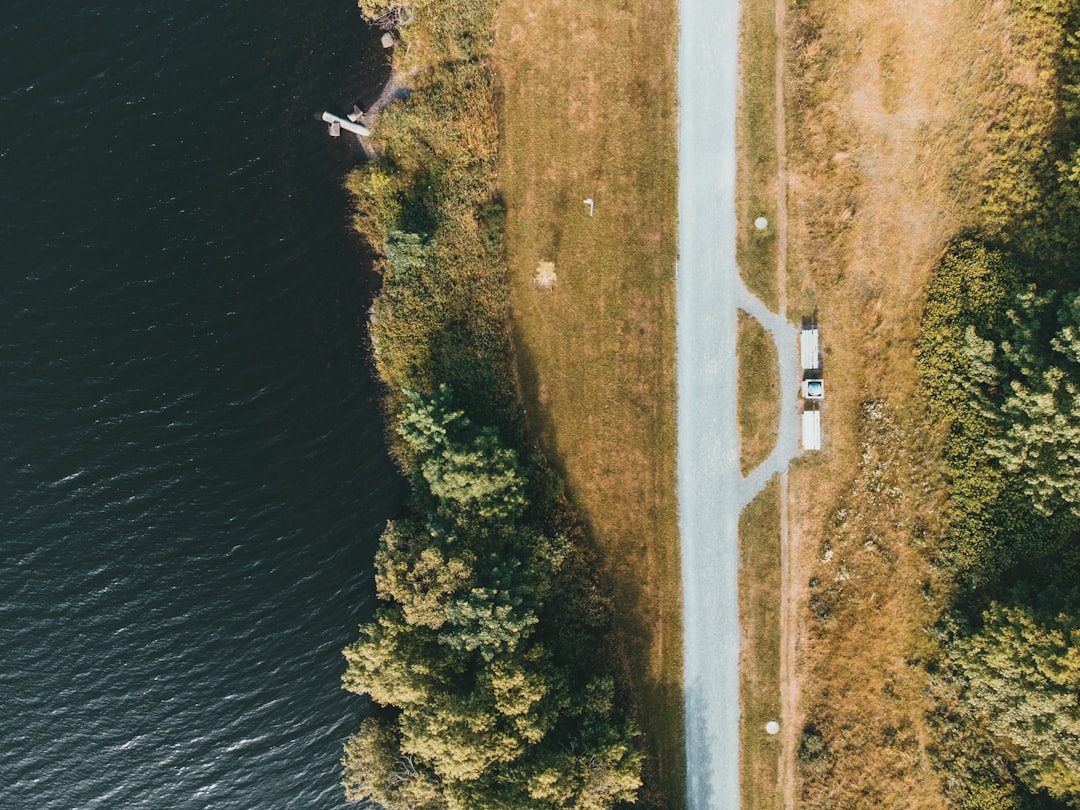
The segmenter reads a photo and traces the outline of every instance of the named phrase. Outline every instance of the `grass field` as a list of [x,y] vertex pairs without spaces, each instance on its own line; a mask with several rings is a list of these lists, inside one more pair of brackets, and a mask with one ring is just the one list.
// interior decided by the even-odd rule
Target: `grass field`
[[740,466],[745,476],[769,456],[776,443],[779,424],[780,385],[776,345],[771,336],[757,320],[740,310],[738,316],[737,350],[738,360],[738,422],[740,441]]
[[765,488],[746,508],[740,518],[739,607],[741,634],[740,667],[740,788],[743,806],[755,810],[779,810],[783,806],[779,770],[782,736],[769,736],[764,730],[767,722],[780,719],[780,614],[781,564],[780,533],[780,480],[774,477]]
[[[777,275],[777,148],[775,79],[776,75],[776,49],[775,4],[771,2],[743,3],[740,21],[740,62],[741,88],[736,125],[736,142],[738,166],[736,178],[736,207],[737,225],[736,260],[746,285],[774,312],[779,310],[779,281]],[[763,231],[754,227],[754,220],[763,216],[770,223]]]
[[[675,285],[677,175],[675,58],[677,6],[634,0],[616,7],[598,0],[503,0],[495,45],[501,139],[499,189],[507,206],[506,244],[520,385],[533,432],[561,475],[607,567],[619,626],[626,642],[648,752],[642,806],[680,808],[684,804],[685,762],[683,727],[681,594],[676,490]],[[593,217],[583,200],[594,200]]]

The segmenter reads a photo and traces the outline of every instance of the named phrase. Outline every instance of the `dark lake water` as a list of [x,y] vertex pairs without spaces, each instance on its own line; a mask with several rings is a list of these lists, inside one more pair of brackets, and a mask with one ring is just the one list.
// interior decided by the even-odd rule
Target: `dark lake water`
[[353,0],[187,0],[181,4],[140,0],[4,0],[0,12],[0,612],[0,808],[332,808],[344,805],[337,782],[340,743],[356,725],[362,702],[340,690],[341,650],[373,608],[372,555],[384,521],[400,507],[404,489],[387,458],[362,324],[373,286],[367,256],[347,230],[348,205],[340,178],[362,155],[344,139],[331,141],[317,115],[373,100],[387,69],[385,53],[359,19]]

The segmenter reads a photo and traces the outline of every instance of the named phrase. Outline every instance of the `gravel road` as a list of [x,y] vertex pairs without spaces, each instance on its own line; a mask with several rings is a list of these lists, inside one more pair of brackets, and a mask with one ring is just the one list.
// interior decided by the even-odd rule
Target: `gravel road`
[[[798,426],[796,330],[781,317],[770,313],[742,284],[735,261],[735,126],[738,66],[738,0],[681,0],[679,74],[679,262],[677,267],[679,484],[684,616],[684,666],[687,749],[687,807],[691,810],[739,810],[739,631],[737,594],[738,520],[742,507],[797,454]],[[767,461],[744,480],[740,474],[736,406],[736,314],[740,308],[757,317],[775,338],[781,363],[782,415],[777,447]]]

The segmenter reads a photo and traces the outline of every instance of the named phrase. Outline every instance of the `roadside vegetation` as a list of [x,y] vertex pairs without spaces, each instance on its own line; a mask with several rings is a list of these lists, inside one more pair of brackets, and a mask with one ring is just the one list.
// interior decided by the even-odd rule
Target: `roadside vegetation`
[[990,6],[959,1],[913,18],[905,5],[811,0],[795,8],[790,33],[793,233],[789,300],[820,314],[827,372],[832,380],[826,452],[799,465],[793,476],[802,533],[818,541],[804,553],[805,654],[801,672],[800,807],[855,806],[1029,810],[1080,806],[1080,691],[1080,557],[1075,483],[1080,475],[1077,393],[1080,389],[1077,238],[1080,234],[1078,7],[1075,1],[1012,0]]
[[918,354],[934,416],[950,426],[943,452],[950,493],[950,530],[939,549],[939,565],[954,576],[958,588],[941,626],[942,667],[933,680],[940,712],[938,764],[949,777],[945,792],[952,805],[964,808],[1025,808],[1080,807],[1080,494],[1080,274],[1080,103],[1080,4],[1073,0],[1044,4],[1017,1],[1012,18],[1016,52],[1029,72],[1023,85],[1009,92],[996,135],[995,170],[988,178],[979,227],[949,248],[930,286]]
[[[779,312],[780,296],[777,268],[777,181],[778,169],[776,112],[777,100],[775,91],[777,39],[774,2],[743,3],[740,15],[740,84],[736,124],[736,143],[738,167],[736,175],[736,261],[746,286],[773,312]],[[757,217],[765,217],[768,223],[765,229],[757,229],[754,224]]]
[[[641,785],[642,756],[620,637],[613,629],[611,603],[598,579],[598,562],[556,476],[527,434],[511,346],[503,238],[505,211],[496,187],[498,134],[491,54],[495,1],[421,0],[397,15],[395,71],[412,77],[409,97],[381,112],[374,128],[381,157],[351,174],[347,184],[356,201],[356,228],[377,251],[383,286],[371,312],[370,332],[377,370],[386,387],[385,403],[392,449],[412,485],[410,514],[387,525],[376,559],[376,583],[381,605],[346,652],[345,689],[371,697],[372,711],[345,746],[343,782],[347,797],[402,810],[548,808],[592,810],[634,803]],[[360,6],[371,20],[394,11],[366,0]]]
[[739,309],[737,333],[738,383],[737,415],[740,441],[740,464],[742,475],[747,475],[767,458],[775,446],[779,428],[780,379],[776,345],[771,336],[757,320]]
[[780,781],[781,735],[768,735],[765,729],[767,722],[780,720],[781,586],[780,484],[775,476],[744,510],[740,518],[739,592],[741,640],[740,653],[740,788],[743,806],[757,810],[779,810],[785,806]]
[[616,627],[624,641],[647,754],[641,805],[678,809],[684,806],[685,755],[683,724],[681,591],[676,477],[675,290],[677,185],[675,56],[678,4],[637,0],[616,4],[600,0],[501,0],[495,42],[500,125],[499,192],[506,205],[506,257],[511,293],[514,351],[530,429],[563,479],[611,584]]

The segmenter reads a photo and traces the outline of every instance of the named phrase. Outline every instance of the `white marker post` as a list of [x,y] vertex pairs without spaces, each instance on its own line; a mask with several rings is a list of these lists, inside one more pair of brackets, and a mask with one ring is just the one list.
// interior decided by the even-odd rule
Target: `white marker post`
[[593,216],[594,205],[594,201],[591,197],[582,201],[585,205],[589,206],[589,217],[592,218]]

